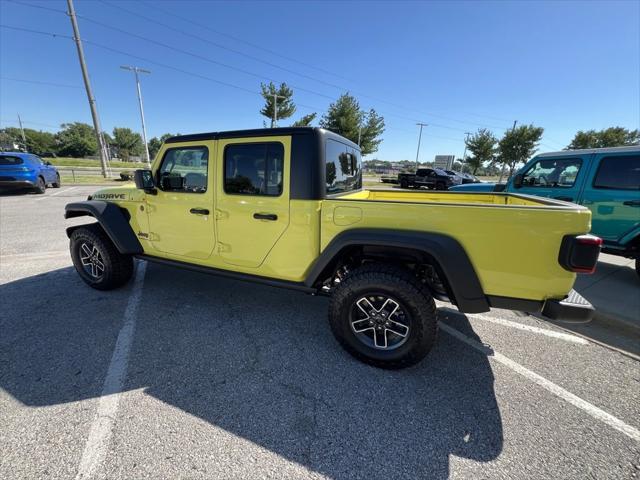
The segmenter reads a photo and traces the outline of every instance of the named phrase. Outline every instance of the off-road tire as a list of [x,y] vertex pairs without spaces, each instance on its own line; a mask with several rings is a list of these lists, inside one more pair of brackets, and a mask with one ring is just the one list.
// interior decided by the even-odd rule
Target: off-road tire
[[35,193],[40,194],[44,194],[46,190],[46,183],[42,177],[38,177],[34,189]]
[[[128,282],[134,273],[134,261],[131,255],[124,255],[119,252],[99,224],[90,224],[78,228],[73,231],[70,238],[70,251],[73,263],[83,281],[93,288],[100,290],[111,290],[122,286]],[[94,247],[101,260],[103,268],[100,276],[93,276],[83,264],[82,258],[84,254],[83,245],[88,247],[92,252]]]
[[400,182],[400,187],[404,189],[410,188],[407,180],[406,179],[402,179]]
[[446,185],[442,182],[437,182],[435,188],[437,190],[442,191],[447,190]]
[[[329,304],[329,323],[334,336],[344,349],[360,361],[383,369],[399,369],[411,366],[421,361],[428,353],[436,340],[437,332],[437,317],[435,303],[429,291],[409,270],[396,265],[371,263],[353,270],[334,290]],[[359,298],[371,294],[366,292],[379,292],[397,300],[410,315],[410,327],[406,342],[394,350],[380,350],[366,345],[358,339],[351,326],[350,312]]]
[[52,187],[55,188],[60,188],[61,186],[61,179],[59,174],[57,174],[56,177],[56,181],[52,183]]

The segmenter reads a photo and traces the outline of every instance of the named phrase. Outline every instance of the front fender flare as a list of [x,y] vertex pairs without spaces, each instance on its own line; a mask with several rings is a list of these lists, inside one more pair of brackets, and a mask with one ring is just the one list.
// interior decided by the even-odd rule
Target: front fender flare
[[[95,218],[116,247],[119,252],[123,254],[142,254],[143,250],[142,246],[132,229],[126,216],[122,209],[115,204],[110,202],[95,200],[90,200],[86,201],[69,203],[65,207],[65,219],[83,216],[90,216]],[[80,226],[67,227],[67,236]]]
[[338,234],[325,248],[311,268],[305,280],[307,286],[314,285],[324,270],[346,247],[363,246],[376,246],[406,248],[424,252],[437,261],[447,279],[456,304],[460,311],[467,313],[478,313],[490,311],[490,307],[474,268],[466,252],[460,243],[452,237],[443,234],[432,232],[405,231],[378,229],[352,229]]

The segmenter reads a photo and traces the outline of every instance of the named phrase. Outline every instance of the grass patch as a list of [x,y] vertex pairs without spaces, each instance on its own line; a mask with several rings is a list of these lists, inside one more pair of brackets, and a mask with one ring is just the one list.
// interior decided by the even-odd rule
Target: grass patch
[[71,185],[94,184],[104,184],[116,186],[117,185],[122,185],[126,183],[118,178],[105,178],[100,175],[75,175],[75,181],[73,175],[62,174],[61,179],[62,183],[67,186]]
[[[50,162],[55,166],[65,166],[88,167],[100,167],[101,165],[99,160],[80,158],[60,157],[55,158],[47,158],[46,160]],[[110,161],[109,163],[112,168],[128,168],[133,170],[137,168],[143,168],[145,164],[134,162]]]

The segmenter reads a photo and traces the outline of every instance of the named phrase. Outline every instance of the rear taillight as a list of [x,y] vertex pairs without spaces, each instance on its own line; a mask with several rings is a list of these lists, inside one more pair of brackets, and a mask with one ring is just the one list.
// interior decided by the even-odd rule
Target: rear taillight
[[559,262],[562,267],[572,272],[590,274],[594,272],[597,264],[598,258],[601,248],[603,242],[601,238],[593,235],[581,235],[579,236],[565,236],[560,247]]

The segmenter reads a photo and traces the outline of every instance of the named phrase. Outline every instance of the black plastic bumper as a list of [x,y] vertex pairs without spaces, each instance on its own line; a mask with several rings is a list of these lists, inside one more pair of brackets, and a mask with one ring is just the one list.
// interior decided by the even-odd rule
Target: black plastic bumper
[[566,298],[562,300],[547,300],[542,309],[541,314],[550,319],[574,323],[580,323],[589,322],[592,318],[595,311],[594,307],[575,290],[571,290]]
[[31,188],[35,187],[35,183],[25,180],[0,180],[0,188],[14,189]]

